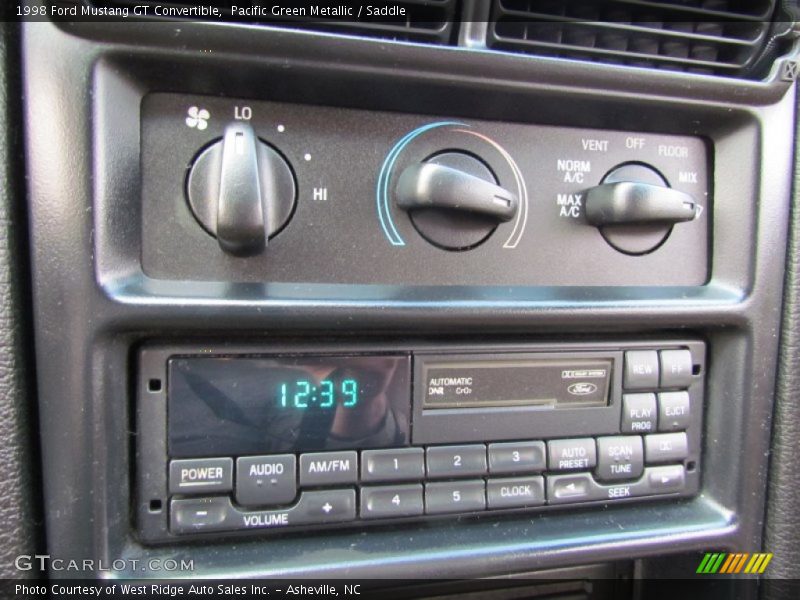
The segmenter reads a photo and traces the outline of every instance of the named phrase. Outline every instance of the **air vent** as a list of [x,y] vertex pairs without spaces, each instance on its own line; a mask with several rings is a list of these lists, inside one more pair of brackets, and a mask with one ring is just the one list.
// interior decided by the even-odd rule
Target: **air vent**
[[[223,21],[346,33],[359,36],[404,41],[412,41],[435,44],[450,44],[454,38],[457,0],[401,0],[392,2],[397,14],[377,14],[374,9],[384,5],[380,3],[359,5],[343,2],[340,7],[334,3],[319,3],[318,7],[327,7],[331,11],[327,14],[313,13],[312,7],[315,3],[279,3],[254,0],[225,0],[202,3],[219,9]],[[219,21],[221,17],[196,15],[180,10],[198,7],[197,0],[84,0],[92,6],[103,8],[128,8],[132,10],[134,6],[147,6],[149,15],[158,18],[182,18]],[[289,9],[297,9],[305,14],[273,14],[272,9],[279,6]],[[350,9],[350,14],[342,14],[343,9]],[[231,10],[235,5],[238,11]]]
[[632,66],[741,77],[756,75],[754,67],[767,46],[776,0],[682,0],[660,1],[632,0],[493,0],[487,43],[490,48],[538,55]]

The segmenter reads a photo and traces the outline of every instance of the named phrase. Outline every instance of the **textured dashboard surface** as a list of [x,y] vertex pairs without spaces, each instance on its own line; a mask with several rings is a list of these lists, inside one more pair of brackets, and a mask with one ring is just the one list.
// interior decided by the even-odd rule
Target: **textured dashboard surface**
[[0,487],[0,578],[17,578],[34,575],[35,571],[18,571],[13,567],[17,555],[34,553],[36,542],[34,491],[34,457],[30,451],[30,399],[27,394],[25,362],[23,300],[19,254],[20,239],[24,236],[24,226],[15,186],[16,164],[15,157],[21,133],[13,124],[20,122],[11,114],[17,98],[13,62],[15,53],[12,47],[16,39],[10,23],[0,23]]
[[[796,493],[800,485],[800,472],[797,468],[796,458],[800,442],[800,159],[800,154],[796,145],[790,241],[787,257],[782,336],[774,422],[766,535],[764,549],[775,554],[770,567],[770,577],[800,579],[800,494]],[[780,597],[778,585],[771,582],[766,588],[769,597]]]

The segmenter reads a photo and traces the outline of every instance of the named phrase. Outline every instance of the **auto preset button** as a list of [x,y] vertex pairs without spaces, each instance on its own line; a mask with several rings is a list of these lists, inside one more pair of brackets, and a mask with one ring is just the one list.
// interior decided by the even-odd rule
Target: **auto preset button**
[[554,440],[548,441],[548,460],[549,468],[553,470],[580,470],[592,468],[596,465],[596,451],[595,440],[592,438]]
[[633,393],[622,395],[622,416],[621,431],[624,433],[654,433],[657,429],[657,410],[656,395],[653,393]]
[[486,490],[488,508],[495,509],[543,505],[545,501],[544,488],[544,478],[540,476],[523,477],[494,479],[488,479]]
[[425,474],[424,453],[423,448],[401,448],[403,449],[369,450],[362,451],[361,458],[361,480],[370,482],[422,480]]
[[642,439],[640,436],[610,436],[597,439],[598,464],[595,472],[598,479],[605,481],[630,480],[640,477],[644,467],[644,455]]
[[292,453],[283,455],[274,455],[247,457],[238,458],[236,464],[236,477],[235,494],[237,503],[244,506],[260,506],[285,504],[294,500],[297,493],[296,464],[296,457]]
[[233,479],[233,460],[229,458],[201,458],[196,459],[172,460],[169,466],[169,490],[171,494],[198,494],[219,493],[231,491]]
[[541,441],[498,443],[489,444],[488,449],[489,472],[493,474],[528,473],[537,473],[545,470],[547,465],[545,444]]

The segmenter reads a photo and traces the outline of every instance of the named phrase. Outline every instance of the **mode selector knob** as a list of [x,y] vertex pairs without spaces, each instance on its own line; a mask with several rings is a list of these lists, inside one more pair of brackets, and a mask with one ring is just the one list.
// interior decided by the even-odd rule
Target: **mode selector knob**
[[270,238],[282,229],[291,217],[295,205],[296,187],[293,173],[288,163],[275,149],[258,139],[252,127],[245,122],[234,122],[225,127],[223,137],[202,151],[192,165],[187,182],[187,194],[190,207],[196,218],[209,233],[216,237],[222,250],[235,256],[252,256],[264,250]]
[[514,218],[518,209],[518,200],[515,195],[499,185],[492,171],[480,160],[469,154],[455,151],[448,151],[407,167],[399,176],[395,192],[397,206],[409,212],[410,219],[421,236],[434,245],[447,250],[467,250],[475,247],[487,239],[501,222],[507,222]]
[[666,240],[675,224],[694,220],[699,214],[699,206],[691,195],[671,188],[658,171],[648,165],[637,163],[629,163],[617,167],[607,174],[599,185],[588,190],[586,197],[586,220],[598,228],[608,243],[621,252],[634,255],[646,254],[656,249]]

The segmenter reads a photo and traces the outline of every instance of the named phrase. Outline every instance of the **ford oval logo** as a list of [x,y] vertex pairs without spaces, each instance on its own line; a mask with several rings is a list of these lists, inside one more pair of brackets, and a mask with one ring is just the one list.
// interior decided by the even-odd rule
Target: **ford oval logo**
[[567,389],[570,394],[579,396],[588,395],[593,393],[597,390],[597,386],[593,383],[583,382],[571,384]]

